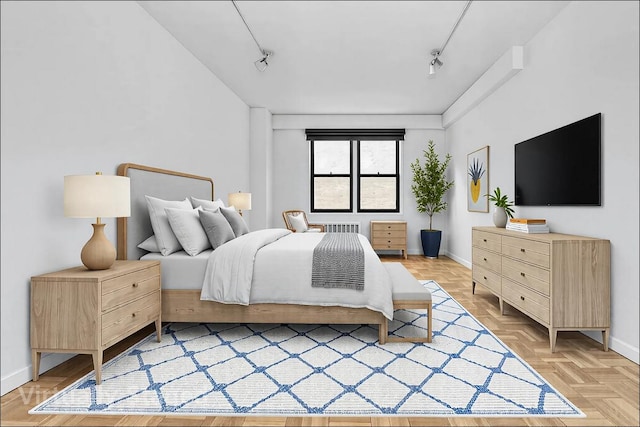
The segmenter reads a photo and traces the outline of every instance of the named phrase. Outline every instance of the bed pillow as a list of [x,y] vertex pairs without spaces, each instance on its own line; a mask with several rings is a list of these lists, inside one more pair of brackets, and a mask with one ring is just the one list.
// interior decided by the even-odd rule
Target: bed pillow
[[221,207],[220,210],[230,225],[236,237],[249,233],[248,227],[242,216],[233,208],[229,208]]
[[214,250],[223,244],[235,238],[235,234],[231,226],[222,213],[217,210],[216,211],[204,210],[198,211],[199,219],[211,245]]
[[138,245],[136,246],[139,248],[152,253],[160,253],[157,242],[155,236],[156,235],[151,235],[151,236]]
[[164,257],[182,249],[180,243],[172,230],[168,220],[165,208],[173,208],[190,210],[193,209],[189,200],[186,198],[182,201],[169,201],[149,196],[145,196],[147,203],[148,210],[152,227],[155,236],[159,251]]
[[169,222],[173,231],[185,252],[191,256],[194,256],[211,247],[209,240],[200,222],[198,212],[203,209],[200,207],[188,210],[171,208],[165,208]]
[[194,197],[190,197],[191,203],[194,209],[200,206],[203,208],[208,209],[216,209],[225,206],[224,202],[220,199],[218,199],[214,201],[202,199],[199,199]]
[[306,232],[308,229],[306,222],[302,213],[297,213],[299,214],[288,214],[288,218],[291,225],[294,228],[295,232]]

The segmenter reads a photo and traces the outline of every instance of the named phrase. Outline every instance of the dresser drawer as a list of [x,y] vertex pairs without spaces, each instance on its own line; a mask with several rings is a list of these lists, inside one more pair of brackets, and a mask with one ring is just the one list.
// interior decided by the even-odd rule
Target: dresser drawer
[[381,238],[376,238],[374,237],[372,244],[372,246],[379,246],[396,245],[400,245],[404,246],[406,244],[406,240],[404,237],[398,238],[399,237]]
[[124,336],[127,331],[138,329],[142,326],[152,322],[157,319],[160,311],[160,291],[152,293],[121,307],[102,315],[102,345],[106,346]]
[[506,236],[503,236],[502,241],[502,254],[545,268],[550,268],[550,245],[544,242],[540,242]]
[[492,271],[479,266],[473,265],[472,277],[473,281],[486,287],[495,294],[499,296],[501,293],[501,279],[500,275]]
[[501,236],[496,234],[477,230],[472,230],[472,245],[480,248],[496,252],[501,252]]
[[378,230],[374,230],[372,237],[374,240],[379,239],[394,238],[399,239],[406,240],[406,230],[384,230],[382,231]]
[[535,290],[547,296],[550,296],[550,275],[549,270],[544,269],[509,258],[505,257],[502,261],[502,275],[507,278],[515,282]]
[[136,281],[126,286],[120,287],[109,293],[103,294],[102,299],[102,310],[103,312],[114,308],[134,300],[146,294],[160,289],[160,276],[156,274],[156,276]]
[[525,314],[536,319],[546,325],[548,325],[550,320],[549,315],[549,298],[535,292],[530,289],[509,280],[503,278],[502,285],[502,295],[504,300],[521,311]]
[[399,231],[406,232],[406,223],[391,223],[377,222],[373,222],[371,225],[373,232],[382,231]]
[[151,277],[160,275],[160,266],[158,265],[149,268],[132,272],[112,279],[104,280],[102,283],[102,295],[132,287],[133,284],[138,283]]
[[473,266],[479,266],[490,270],[499,273],[501,272],[501,254],[492,252],[475,247],[473,247],[472,254],[473,262]]

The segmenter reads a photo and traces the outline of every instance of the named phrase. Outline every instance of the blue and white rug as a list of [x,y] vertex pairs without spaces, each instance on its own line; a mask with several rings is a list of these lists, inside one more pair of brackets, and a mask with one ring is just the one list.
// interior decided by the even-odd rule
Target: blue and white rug
[[[377,344],[377,329],[366,325],[173,324],[166,327],[161,343],[156,343],[155,333],[104,365],[102,384],[97,386],[92,372],[31,410],[31,414],[45,413],[179,415],[257,415],[265,416],[338,415],[521,417],[525,416],[574,417],[585,415],[472,316],[434,281],[427,281],[423,284],[431,291],[433,300],[433,342],[428,344],[401,343]],[[389,330],[397,335],[423,333],[426,327],[426,310],[398,310]]]

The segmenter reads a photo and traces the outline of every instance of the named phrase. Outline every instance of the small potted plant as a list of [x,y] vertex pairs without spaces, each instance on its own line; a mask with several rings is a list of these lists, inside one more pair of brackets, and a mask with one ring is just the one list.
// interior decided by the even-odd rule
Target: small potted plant
[[420,165],[420,159],[418,158],[410,165],[413,172],[413,183],[411,187],[413,193],[416,199],[418,212],[429,214],[429,229],[421,229],[421,237],[424,256],[437,259],[441,241],[441,230],[434,230],[432,227],[432,219],[434,214],[444,211],[447,207],[447,203],[444,199],[445,193],[453,186],[453,181],[446,181],[446,170],[451,159],[451,154],[446,154],[444,161],[440,161],[439,157],[435,150],[433,141],[430,139],[427,150],[423,150],[424,160],[424,165]]
[[493,216],[493,221],[496,227],[505,228],[508,220],[508,218],[513,218],[514,211],[512,207],[515,203],[512,201],[508,201],[508,197],[506,194],[502,194],[500,188],[496,187],[494,190],[493,194],[488,194],[486,195],[490,201],[494,203],[495,206]]

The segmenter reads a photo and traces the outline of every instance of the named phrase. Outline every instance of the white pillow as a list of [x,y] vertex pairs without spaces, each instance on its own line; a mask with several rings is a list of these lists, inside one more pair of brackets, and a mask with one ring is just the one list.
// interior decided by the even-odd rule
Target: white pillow
[[306,232],[308,229],[306,222],[302,213],[299,213],[294,215],[292,214],[288,214],[290,224],[294,228],[295,232]]
[[168,220],[174,233],[183,249],[192,257],[211,247],[208,237],[200,222],[198,211],[203,210],[199,206],[198,208],[189,210],[172,208],[165,208]]
[[200,206],[203,208],[208,209],[216,209],[221,207],[225,207],[225,206],[224,202],[220,199],[218,199],[214,201],[202,199],[198,199],[194,197],[190,197],[191,203],[194,209]]
[[148,252],[156,253],[160,253],[157,242],[155,236],[156,235],[151,235],[151,236],[137,246],[139,248],[144,250]]
[[165,208],[173,208],[190,210],[193,209],[189,200],[186,198],[182,201],[169,201],[149,196],[145,196],[147,203],[150,220],[160,253],[164,256],[166,256],[182,249],[180,243],[172,230],[168,220]]

